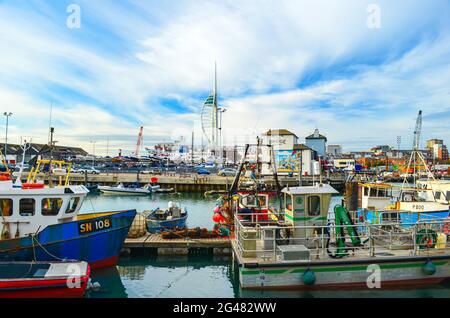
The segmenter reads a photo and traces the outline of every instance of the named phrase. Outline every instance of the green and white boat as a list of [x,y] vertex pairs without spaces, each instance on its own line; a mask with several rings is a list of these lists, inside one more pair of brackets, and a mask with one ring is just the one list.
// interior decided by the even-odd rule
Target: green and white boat
[[[407,227],[395,222],[385,222],[378,224],[362,223],[342,206],[336,206],[333,213],[329,213],[331,197],[338,192],[329,185],[319,184],[314,186],[293,187],[283,189],[281,199],[283,206],[281,213],[270,213],[269,217],[249,217],[248,212],[240,215],[238,207],[234,210],[235,228],[235,235],[232,241],[234,259],[239,268],[239,278],[242,288],[247,289],[329,288],[343,288],[348,287],[379,288],[398,286],[439,283],[450,277],[450,252],[447,237],[449,219],[437,219],[418,221]],[[235,198],[234,202],[239,202],[239,198]]]

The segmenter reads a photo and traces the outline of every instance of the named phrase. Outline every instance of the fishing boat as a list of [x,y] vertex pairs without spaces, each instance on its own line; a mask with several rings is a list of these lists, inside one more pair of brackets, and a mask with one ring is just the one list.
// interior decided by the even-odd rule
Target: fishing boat
[[416,182],[419,192],[419,197],[427,201],[435,201],[444,204],[449,205],[450,199],[450,180],[421,179]]
[[160,233],[161,231],[175,229],[184,229],[186,226],[186,222],[188,217],[188,213],[186,209],[182,210],[178,205],[173,202],[168,202],[168,209],[164,210],[158,208],[152,211],[143,212],[146,217],[147,232],[151,233]]
[[0,265],[0,298],[80,298],[84,296],[90,283],[90,266],[85,262],[2,262]]
[[[228,226],[232,229],[231,239],[233,256],[238,268],[240,285],[244,289],[269,289],[366,288],[370,289],[398,286],[440,283],[450,278],[450,246],[447,242],[447,237],[450,219],[446,218],[421,219],[409,224],[391,219],[378,224],[359,219],[357,213],[349,212],[348,207],[338,204],[330,211],[332,196],[339,194],[333,187],[320,181],[312,186],[288,187],[281,189],[274,171],[278,207],[264,211],[253,208],[250,214],[241,207],[244,197],[239,190],[239,172],[226,198],[216,214],[222,214],[225,209],[233,222],[226,218],[216,218],[219,226]],[[239,168],[240,172],[248,164],[246,156],[249,145],[247,145]],[[389,193],[389,187],[378,187],[385,192]],[[260,190],[254,188],[253,194],[257,197]],[[386,197],[377,202],[383,207]],[[262,145],[258,143],[257,147],[272,147],[272,145]]]
[[[77,186],[69,185],[70,163],[53,160],[39,160],[29,173],[27,181],[19,186],[11,180],[10,174],[4,174],[0,180],[0,209],[2,222],[0,240],[0,261],[6,262],[25,261],[42,261],[47,262],[67,260],[87,261],[92,268],[97,268],[116,265],[121,248],[136,214],[136,210],[130,210],[114,212],[79,214],[82,205],[89,191],[84,185]],[[51,166],[57,166],[62,170],[68,171],[66,175],[57,175],[57,185],[51,175]],[[45,170],[51,183],[47,186],[37,181],[37,177],[41,175]]]
[[236,215],[235,220],[235,237],[232,241],[234,255],[239,267],[239,278],[242,287],[256,289],[358,287],[373,288],[370,281],[374,274],[379,274],[380,280],[376,282],[378,287],[401,286],[409,284],[432,284],[441,282],[450,277],[450,254],[446,240],[445,228],[450,223],[448,219],[419,221],[405,228],[396,223],[373,224],[366,222],[360,222],[341,205],[337,205],[334,209],[333,218],[328,218],[331,196],[338,193],[330,185],[322,184],[317,186],[284,188],[283,193],[284,210],[276,222],[259,220],[255,222],[245,220]]
[[86,188],[91,192],[89,193],[94,193],[98,192],[98,185],[96,184],[88,184],[87,186],[86,184]]
[[345,200],[348,205],[349,211],[357,211],[358,215],[360,221],[366,221],[375,224],[380,224],[393,221],[402,223],[406,226],[421,219],[446,218],[449,214],[449,206],[433,200],[429,201],[421,197],[417,189],[413,189],[403,188],[398,198],[393,195],[394,186],[381,182],[371,182],[367,183],[355,182],[347,182]]
[[153,191],[160,190],[160,185],[156,186],[146,185],[143,187],[137,186],[139,185],[132,187],[133,186],[127,187],[123,185],[125,184],[121,183],[117,186],[99,186],[98,188],[101,192],[105,194],[120,195],[141,195],[139,196],[151,195]]

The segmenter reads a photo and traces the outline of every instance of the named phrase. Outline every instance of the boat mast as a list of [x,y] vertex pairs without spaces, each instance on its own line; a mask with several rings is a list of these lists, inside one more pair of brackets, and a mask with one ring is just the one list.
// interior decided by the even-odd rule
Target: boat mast
[[49,170],[48,174],[49,186],[51,188],[53,188],[52,171],[52,162],[53,156],[54,140],[53,142],[54,127],[51,127],[50,130],[50,139],[49,143],[50,151]]
[[401,195],[405,186],[409,185],[408,179],[408,175],[412,164],[413,174],[413,187],[416,188],[417,186],[416,181],[416,173],[418,172],[417,167],[419,165],[423,165],[427,174],[427,178],[435,181],[434,176],[429,169],[426,163],[422,153],[420,150],[420,141],[422,130],[422,111],[420,110],[417,118],[414,133],[413,147],[412,152],[407,165],[405,176],[400,193]]
[[17,187],[21,187],[22,185],[21,177],[22,175],[23,169],[25,162],[26,151],[31,148],[31,139],[29,144],[26,140],[23,140],[23,144],[20,146],[23,151],[22,159],[20,169],[17,178],[15,182],[15,186]]

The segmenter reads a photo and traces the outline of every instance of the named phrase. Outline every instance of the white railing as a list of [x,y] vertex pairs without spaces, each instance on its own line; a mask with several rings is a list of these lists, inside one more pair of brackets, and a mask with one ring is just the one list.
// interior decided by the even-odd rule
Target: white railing
[[[450,225],[450,219],[442,219],[422,220],[414,223],[396,222],[388,222],[381,224],[359,223],[347,226],[343,225],[338,226],[333,223],[325,225],[300,225],[294,226],[282,221],[273,221],[264,213],[235,214],[235,236],[237,248],[242,257],[261,261],[281,261],[281,252],[279,247],[283,245],[303,245],[308,248],[310,256],[309,260],[341,257],[341,254],[336,255],[337,251],[356,257],[382,257],[402,255],[422,255],[438,250],[450,253],[450,244],[441,240],[442,235],[446,235],[447,229]],[[337,246],[336,233],[340,230],[347,245],[339,250]],[[354,245],[352,241],[352,237],[349,233],[348,229],[354,229],[358,236],[360,244]],[[280,219],[285,219],[282,215]]]

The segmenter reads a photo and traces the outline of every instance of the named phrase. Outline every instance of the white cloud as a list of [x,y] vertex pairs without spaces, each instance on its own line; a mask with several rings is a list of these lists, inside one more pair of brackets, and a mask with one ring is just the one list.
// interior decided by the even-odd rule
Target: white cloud
[[[50,99],[56,100],[55,115],[61,123],[61,135],[67,141],[85,143],[93,135],[116,135],[118,144],[131,150],[139,125],[145,125],[145,135],[157,138],[172,137],[189,132],[194,125],[199,136],[199,117],[202,95],[212,88],[214,60],[218,62],[220,91],[229,110],[224,116],[224,121],[230,132],[229,141],[236,129],[287,127],[305,136],[317,125],[328,133],[330,141],[351,143],[355,147],[373,143],[374,136],[387,143],[398,134],[407,134],[419,105],[427,112],[446,111],[448,98],[445,86],[449,78],[447,35],[442,30],[448,29],[448,5],[444,0],[425,5],[422,1],[379,1],[382,17],[382,29],[373,31],[366,27],[367,5],[373,1],[262,1],[192,1],[149,3],[145,1],[119,2],[81,1],[82,15],[82,29],[74,31],[65,28],[65,12],[59,12],[49,3],[33,3],[39,10],[18,5],[11,1],[0,4],[0,69],[0,101],[18,110],[16,118],[22,130],[39,131],[45,140]],[[159,103],[162,98],[174,98],[187,108],[187,113],[168,109]],[[430,119],[429,133],[447,133],[439,128],[439,123]],[[416,45],[416,49],[402,57],[405,49]],[[12,126],[12,132],[18,137],[19,127]],[[382,121],[383,134],[378,133]]]

